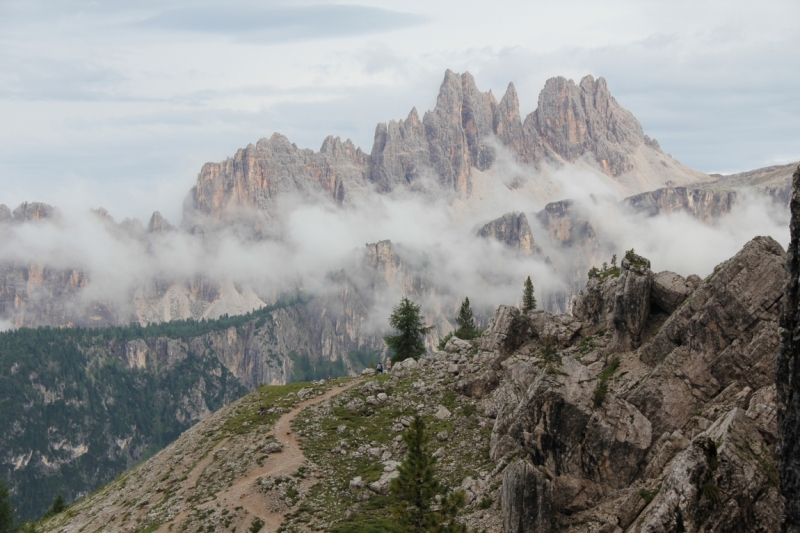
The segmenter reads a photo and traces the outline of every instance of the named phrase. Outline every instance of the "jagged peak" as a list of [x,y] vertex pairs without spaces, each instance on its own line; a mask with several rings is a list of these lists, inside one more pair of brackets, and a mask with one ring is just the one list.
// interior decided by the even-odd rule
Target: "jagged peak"
[[159,211],[154,211],[148,223],[147,229],[148,233],[159,233],[164,232],[171,231],[175,229],[160,213]]
[[510,82],[507,88],[505,93],[501,99],[499,105],[502,108],[515,110],[518,112],[519,108],[519,104],[518,95],[513,82]]

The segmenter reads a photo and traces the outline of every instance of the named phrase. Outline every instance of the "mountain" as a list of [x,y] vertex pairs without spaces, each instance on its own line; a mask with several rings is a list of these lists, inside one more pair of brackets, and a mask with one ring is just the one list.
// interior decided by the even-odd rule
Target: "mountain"
[[466,494],[459,520],[471,529],[492,532],[611,531],[777,531],[783,509],[774,445],[778,437],[776,389],[773,372],[779,340],[778,323],[783,297],[785,252],[774,239],[758,236],[704,279],[685,279],[674,273],[653,273],[650,260],[630,252],[616,268],[603,270],[590,280],[570,316],[499,306],[487,330],[474,342],[452,338],[442,352],[393,365],[390,377],[367,371],[359,380],[261,388],[196,425],[160,454],[40,525],[43,531],[83,531],[95,522],[118,531],[197,529],[311,531],[393,531],[388,499],[389,485],[407,452],[400,436],[415,414],[424,417],[431,438],[425,449],[436,457],[435,472],[447,485]]
[[549,79],[539,96],[539,106],[522,121],[517,93],[512,83],[498,104],[491,92],[481,93],[469,72],[460,75],[447,70],[434,109],[421,117],[413,108],[406,119],[378,124],[371,152],[367,155],[350,141],[328,136],[318,152],[299,148],[277,133],[241,150],[224,162],[205,164],[185,203],[183,228],[212,226],[219,221],[249,222],[258,236],[279,239],[281,234],[278,206],[282,200],[292,196],[315,197],[343,206],[376,192],[385,194],[400,188],[425,189],[435,194],[470,199],[473,195],[475,174],[491,170],[500,150],[508,151],[517,162],[535,168],[585,162],[608,179],[620,192],[631,194],[651,190],[667,184],[682,185],[710,178],[687,168],[662,152],[657,142],[644,134],[640,123],[611,96],[604,78],[584,77],[579,84],[561,77]]

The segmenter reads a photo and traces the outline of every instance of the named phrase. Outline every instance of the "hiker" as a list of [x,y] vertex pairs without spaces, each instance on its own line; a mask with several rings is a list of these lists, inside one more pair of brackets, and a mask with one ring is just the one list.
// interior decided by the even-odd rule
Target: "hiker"
[[382,362],[378,362],[376,368],[376,373],[381,374],[383,373],[383,367],[381,363]]
[[386,366],[387,372],[391,370],[391,359],[387,359],[386,362]]

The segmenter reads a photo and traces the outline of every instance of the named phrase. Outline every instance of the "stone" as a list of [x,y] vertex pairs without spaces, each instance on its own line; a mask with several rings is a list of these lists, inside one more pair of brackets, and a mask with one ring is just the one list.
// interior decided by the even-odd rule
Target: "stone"
[[399,476],[399,472],[397,470],[393,470],[389,472],[383,472],[380,478],[376,481],[369,484],[368,488],[375,493],[385,495],[389,493],[390,484],[392,479],[394,479]]
[[681,275],[671,272],[665,271],[652,275],[651,300],[655,306],[668,314],[672,314],[694,290],[694,287],[690,284]]
[[449,419],[451,417],[451,413],[447,408],[443,406],[439,406],[434,416],[438,419],[443,420]]
[[375,396],[369,396],[365,398],[365,403],[369,405],[379,405],[380,402],[378,400]]
[[262,446],[262,451],[265,453],[278,453],[282,452],[283,446],[281,443],[274,441],[269,442]]
[[436,436],[439,441],[447,441],[449,438],[449,433],[445,430],[441,431]]
[[356,491],[360,489],[364,486],[364,482],[361,477],[362,476],[357,476],[350,481],[349,486],[350,490],[352,491]]
[[373,375],[376,373],[375,369],[371,368],[365,368],[362,372],[361,374],[364,375]]
[[507,467],[503,476],[501,492],[501,504],[504,533],[548,533],[553,531],[551,522],[552,504],[552,485],[542,473],[535,467],[523,461],[515,461]]
[[445,346],[445,352],[450,353],[457,353],[465,351],[469,351],[472,347],[472,344],[468,341],[460,339],[454,336],[449,340]]
[[345,408],[350,411],[359,411],[365,407],[365,402],[359,398],[355,398],[345,405]]

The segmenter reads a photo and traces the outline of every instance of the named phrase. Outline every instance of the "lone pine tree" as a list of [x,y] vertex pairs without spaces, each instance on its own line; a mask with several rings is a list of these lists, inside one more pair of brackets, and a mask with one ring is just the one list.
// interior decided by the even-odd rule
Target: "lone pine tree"
[[524,283],[523,296],[523,311],[529,311],[537,308],[537,302],[534,296],[534,288],[529,275]]
[[424,326],[424,321],[421,315],[421,307],[404,296],[399,304],[393,308],[393,312],[389,319],[390,325],[399,333],[384,337],[384,341],[393,352],[391,359],[394,364],[409,358],[417,358],[425,353],[424,335],[433,328]]
[[457,338],[469,340],[476,336],[476,330],[472,311],[470,305],[469,299],[467,296],[461,305],[458,315],[455,320],[459,327],[457,329],[454,333]]
[[[454,521],[458,510],[465,505],[465,495],[461,491],[453,493],[436,479],[434,468],[436,459],[425,450],[429,440],[422,417],[416,416],[402,436],[408,451],[405,459],[398,468],[399,476],[391,481],[390,490],[393,517],[404,532],[417,533],[427,532],[434,533],[466,533],[466,527]],[[434,506],[437,496],[440,498],[438,508]]]

